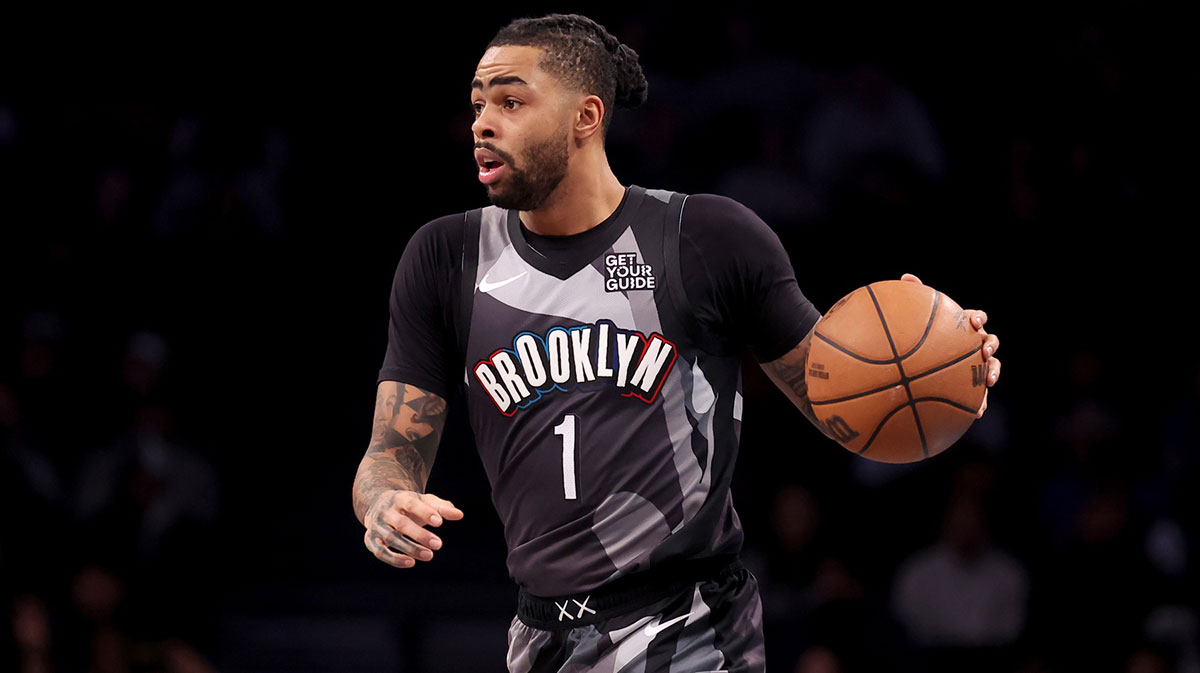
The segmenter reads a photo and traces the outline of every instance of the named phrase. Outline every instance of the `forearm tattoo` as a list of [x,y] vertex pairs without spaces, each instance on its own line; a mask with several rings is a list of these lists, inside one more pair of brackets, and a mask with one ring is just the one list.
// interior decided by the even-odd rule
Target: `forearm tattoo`
[[384,380],[378,387],[371,441],[359,467],[353,487],[354,510],[360,521],[365,521],[366,512],[383,491],[398,489],[423,492],[445,424],[446,401],[441,397],[410,385]]
[[763,369],[776,384],[793,402],[798,409],[819,429],[828,436],[826,429],[814,413],[809,397],[805,373],[813,330],[808,333],[793,349],[777,360],[762,364]]

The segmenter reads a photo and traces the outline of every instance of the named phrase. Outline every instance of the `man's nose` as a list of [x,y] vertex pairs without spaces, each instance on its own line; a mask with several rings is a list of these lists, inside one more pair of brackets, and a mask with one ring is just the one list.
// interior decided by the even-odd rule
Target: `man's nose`
[[477,139],[484,138],[494,138],[496,134],[495,126],[492,122],[492,113],[490,113],[491,106],[484,104],[483,109],[475,119],[472,125],[472,130],[474,135]]

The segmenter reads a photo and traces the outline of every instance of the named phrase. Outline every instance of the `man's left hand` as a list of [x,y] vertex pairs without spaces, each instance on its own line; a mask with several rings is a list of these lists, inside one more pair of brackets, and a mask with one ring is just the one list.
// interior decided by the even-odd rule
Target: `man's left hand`
[[[998,337],[994,334],[990,334],[982,328],[988,319],[985,312],[977,310],[970,310],[964,309],[964,313],[968,315],[972,324],[983,340],[983,356],[987,365],[986,387],[991,387],[999,378],[1002,363],[994,355],[999,346]],[[912,274],[904,273],[900,280],[921,284],[920,279]],[[985,393],[981,407],[975,417],[980,419],[987,408],[987,389]]]

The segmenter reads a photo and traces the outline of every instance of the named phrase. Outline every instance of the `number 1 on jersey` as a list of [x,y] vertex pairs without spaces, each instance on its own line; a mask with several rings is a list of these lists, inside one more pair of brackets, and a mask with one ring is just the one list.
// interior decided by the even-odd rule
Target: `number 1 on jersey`
[[575,471],[575,454],[578,435],[576,416],[572,414],[566,414],[561,423],[553,428],[555,434],[561,436],[563,442],[562,457],[564,496],[567,500],[577,500],[577,479]]

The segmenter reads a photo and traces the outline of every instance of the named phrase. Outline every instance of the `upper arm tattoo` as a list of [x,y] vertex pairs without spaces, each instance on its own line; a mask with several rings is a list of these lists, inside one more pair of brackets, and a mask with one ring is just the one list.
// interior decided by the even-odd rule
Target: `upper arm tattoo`
[[807,335],[794,347],[777,360],[760,364],[768,376],[793,402],[798,409],[823,433],[828,435],[825,427],[815,415],[809,398],[805,372],[813,333],[815,329],[815,325]]
[[444,428],[447,407],[445,398],[410,385],[393,381],[383,381],[378,385],[371,441],[359,467],[353,488],[355,512],[361,522],[364,518],[367,510],[382,491],[398,489],[423,492]]

